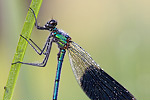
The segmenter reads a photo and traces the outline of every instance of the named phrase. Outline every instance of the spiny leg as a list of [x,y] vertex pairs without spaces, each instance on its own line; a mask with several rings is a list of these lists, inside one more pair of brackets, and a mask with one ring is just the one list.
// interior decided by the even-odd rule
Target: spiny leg
[[[48,43],[52,40],[50,40],[51,36],[49,36],[43,48],[44,49],[40,49],[35,42],[32,41],[34,40],[29,39],[28,41],[27,38],[23,37],[25,36],[19,35],[26,40],[29,44],[39,55],[44,54],[46,53],[43,53],[46,48],[47,45],[48,47]],[[38,49],[38,50],[34,47],[35,45]],[[33,44],[34,45],[31,44],[32,42]],[[37,51],[40,50],[40,52]]]
[[45,55],[44,61],[43,59],[42,63],[28,63],[17,61],[19,62],[12,63],[12,65],[19,63],[29,65],[41,67],[45,67],[46,64],[48,60],[49,56],[50,55],[46,56]]
[[[53,39],[48,42],[47,43],[46,41],[47,45],[43,47],[47,49],[46,50],[45,54],[44,52],[45,57],[42,62],[43,63],[27,63],[18,61],[14,63],[12,63],[12,65],[15,64],[19,63],[29,65],[41,67],[44,67],[46,64],[48,60],[50,53],[52,45]],[[34,49],[35,51],[37,50],[35,49]],[[32,45],[31,46],[34,48]],[[26,38],[25,37],[25,39],[26,39]],[[29,43],[30,43],[30,42],[29,41]],[[46,48],[46,47],[47,47],[48,48]],[[43,49],[43,51],[44,51],[44,50]],[[42,51],[42,53],[43,53],[43,52]]]
[[35,25],[37,29],[42,30],[49,30],[49,28],[47,28],[44,26],[38,26],[37,21],[37,20],[34,10],[30,7],[29,6],[29,10],[30,8],[34,16],[35,20]]

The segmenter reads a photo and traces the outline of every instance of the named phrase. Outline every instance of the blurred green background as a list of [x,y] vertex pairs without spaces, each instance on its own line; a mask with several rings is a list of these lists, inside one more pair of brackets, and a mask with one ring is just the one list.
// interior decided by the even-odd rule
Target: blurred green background
[[[150,99],[150,31],[150,0],[127,0],[123,1],[117,0],[44,0],[40,10],[38,17],[38,23],[42,26],[49,20],[52,18],[56,19],[58,22],[58,28],[60,28],[67,32],[71,36],[73,41],[74,41],[84,48],[102,68],[114,78],[131,92],[138,100],[146,100]],[[19,38],[28,9],[31,0],[0,0],[0,100],[2,100],[4,91],[4,87],[6,84],[10,68]],[[53,88],[57,62],[57,56],[58,50],[57,45],[54,44],[50,55],[50,58],[46,67],[44,68],[33,67],[33,66],[22,65],[17,82],[16,86],[14,91],[13,100],[52,100]],[[64,61],[62,71],[59,92],[58,100],[90,100],[84,93],[79,86],[73,74],[69,61],[68,54],[67,54]],[[44,44],[49,33],[48,31],[40,31],[35,29],[34,27],[31,37],[38,45],[42,48]],[[30,46],[28,45],[24,60],[24,62],[42,62],[43,57],[38,56]]]

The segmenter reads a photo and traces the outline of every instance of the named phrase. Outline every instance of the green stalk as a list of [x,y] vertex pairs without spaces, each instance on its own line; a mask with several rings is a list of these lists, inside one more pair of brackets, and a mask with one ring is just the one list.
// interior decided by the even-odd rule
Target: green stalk
[[[22,64],[15,64],[11,65],[11,67],[8,78],[7,83],[4,89],[5,89],[4,96],[3,95],[3,100],[11,100],[12,98],[15,86],[19,73],[21,65]],[[29,9],[25,20],[23,28],[21,34],[22,35],[25,37],[31,38],[30,37],[35,21],[34,18],[34,16],[31,10]],[[20,37],[16,51],[15,55],[14,56],[13,62],[12,63],[19,61],[23,61],[24,55],[26,50],[27,44],[27,43],[24,39]],[[37,16],[41,5],[43,0],[32,0],[30,7],[34,10],[36,16]]]

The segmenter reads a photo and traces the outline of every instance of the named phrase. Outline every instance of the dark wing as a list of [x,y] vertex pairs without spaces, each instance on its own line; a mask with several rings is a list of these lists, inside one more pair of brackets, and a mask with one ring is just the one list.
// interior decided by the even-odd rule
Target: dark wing
[[92,100],[136,100],[133,95],[120,84],[109,75],[100,68],[99,65],[97,65],[95,61],[91,58],[89,54],[77,44],[71,41],[70,46],[68,49],[70,62],[72,67],[72,69],[77,80],[79,84],[88,97]]

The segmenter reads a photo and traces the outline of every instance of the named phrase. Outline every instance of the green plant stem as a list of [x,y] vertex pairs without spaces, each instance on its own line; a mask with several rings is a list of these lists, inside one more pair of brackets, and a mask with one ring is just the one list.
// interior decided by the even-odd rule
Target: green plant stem
[[[5,89],[3,100],[11,100],[13,95],[14,89],[19,73],[21,65],[22,64],[15,64],[11,65],[11,67],[8,78],[7,83],[4,89]],[[31,33],[35,22],[33,14],[29,9],[28,11],[25,22],[24,23],[24,24],[21,34],[26,37],[30,38]],[[13,63],[19,61],[23,61],[24,55],[26,50],[27,44],[27,43],[24,39],[20,37],[16,51],[15,55],[14,56]],[[34,10],[36,16],[37,16],[41,5],[43,0],[32,0],[30,7]]]

